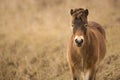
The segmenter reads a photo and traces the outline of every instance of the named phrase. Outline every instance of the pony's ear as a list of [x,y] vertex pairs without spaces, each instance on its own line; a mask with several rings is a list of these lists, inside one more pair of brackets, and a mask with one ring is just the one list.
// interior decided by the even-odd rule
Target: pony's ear
[[89,12],[87,8],[85,11],[85,15],[88,16]]
[[71,16],[74,12],[74,10],[72,8],[70,11]]

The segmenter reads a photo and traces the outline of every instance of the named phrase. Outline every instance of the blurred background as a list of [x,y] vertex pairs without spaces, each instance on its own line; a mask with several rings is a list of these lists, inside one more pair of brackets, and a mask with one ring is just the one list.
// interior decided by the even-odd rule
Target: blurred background
[[84,8],[89,10],[89,13],[88,20],[93,21],[95,21],[99,23],[105,28],[106,32],[107,40],[106,39],[107,49],[107,53],[105,58],[98,71],[97,76],[97,80],[120,80],[120,0],[0,0],[0,80],[71,80],[71,77],[66,58],[66,47],[70,36],[72,32],[71,27],[71,17],[69,13],[71,8],[80,8],[78,7]]

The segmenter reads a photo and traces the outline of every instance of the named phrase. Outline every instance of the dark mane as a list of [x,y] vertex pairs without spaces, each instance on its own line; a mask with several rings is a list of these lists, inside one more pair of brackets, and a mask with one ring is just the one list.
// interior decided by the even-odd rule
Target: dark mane
[[83,8],[78,8],[77,10],[77,8],[73,10],[73,15],[77,14],[84,10]]
[[92,29],[92,27],[97,29],[104,37],[105,38],[106,38],[106,34],[105,31],[101,25],[95,22],[91,21],[89,22],[88,23],[89,26],[87,27],[91,27]]

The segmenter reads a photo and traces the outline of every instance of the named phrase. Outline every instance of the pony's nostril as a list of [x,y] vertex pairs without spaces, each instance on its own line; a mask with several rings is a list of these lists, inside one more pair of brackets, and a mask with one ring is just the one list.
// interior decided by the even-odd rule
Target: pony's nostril
[[76,39],[75,40],[75,41],[78,45],[79,41]]
[[83,43],[83,39],[82,40],[81,38],[80,43]]

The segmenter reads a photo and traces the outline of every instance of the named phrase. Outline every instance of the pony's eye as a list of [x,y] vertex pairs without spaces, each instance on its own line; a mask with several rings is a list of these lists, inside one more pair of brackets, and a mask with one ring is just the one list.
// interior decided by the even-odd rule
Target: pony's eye
[[72,27],[74,27],[74,24],[72,24]]

